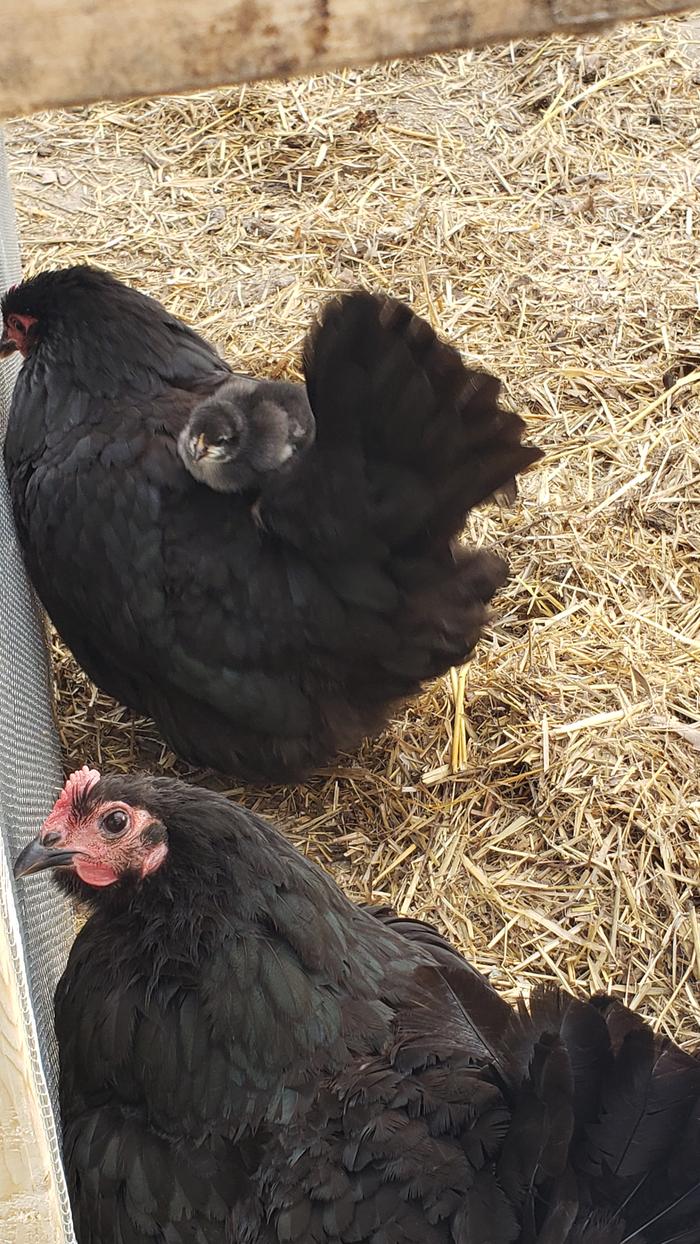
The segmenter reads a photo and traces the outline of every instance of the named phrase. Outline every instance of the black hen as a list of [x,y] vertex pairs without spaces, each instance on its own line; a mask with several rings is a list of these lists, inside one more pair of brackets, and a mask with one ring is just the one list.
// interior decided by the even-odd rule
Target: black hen
[[91,907],[55,996],[65,1163],[79,1244],[528,1244],[697,1244],[700,1239],[700,1064],[611,1000],[578,1001],[552,988],[514,1011],[439,936],[422,924],[351,904],[326,874],[305,859],[271,826],[213,793],[165,779],[101,777],[85,769],[72,777],[38,838],[17,858],[17,876],[51,866]]
[[88,267],[41,274],[6,295],[1,353],[18,347],[25,356],[10,411],[5,457],[18,533],[32,580],[55,626],[95,683],[131,707],[151,715],[172,747],[189,760],[232,772],[292,779],[381,727],[395,703],[469,655],[477,641],[491,597],[507,575],[504,563],[492,555],[455,546],[467,512],[540,456],[539,450],[521,445],[522,420],[497,406],[498,380],[466,370],[457,354],[403,304],[361,292],[330,304],[308,338],[304,357],[307,389],[316,424],[316,441],[290,472],[271,472],[253,505],[247,494],[213,492],[196,484],[178,456],[178,438],[196,405],[226,384],[232,372],[211,346],[151,299]]

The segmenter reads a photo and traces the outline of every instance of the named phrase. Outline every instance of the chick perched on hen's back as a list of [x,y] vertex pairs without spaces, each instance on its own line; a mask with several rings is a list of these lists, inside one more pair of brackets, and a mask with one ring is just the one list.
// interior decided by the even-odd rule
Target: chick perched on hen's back
[[284,382],[260,381],[248,377],[234,376],[194,408],[178,439],[178,451],[185,467],[196,480],[219,492],[240,492],[259,487],[267,475],[290,465],[315,439],[315,421],[305,391],[301,386]]

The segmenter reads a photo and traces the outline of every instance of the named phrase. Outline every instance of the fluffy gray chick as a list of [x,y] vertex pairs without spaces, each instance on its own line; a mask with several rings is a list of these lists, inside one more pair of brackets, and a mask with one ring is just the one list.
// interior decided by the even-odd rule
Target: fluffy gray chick
[[265,477],[289,464],[312,443],[315,435],[315,422],[304,386],[286,382],[260,381],[236,375],[223,383],[215,393],[198,404],[193,410],[178,439],[178,452],[189,473],[199,482],[219,492],[240,492],[262,487]]

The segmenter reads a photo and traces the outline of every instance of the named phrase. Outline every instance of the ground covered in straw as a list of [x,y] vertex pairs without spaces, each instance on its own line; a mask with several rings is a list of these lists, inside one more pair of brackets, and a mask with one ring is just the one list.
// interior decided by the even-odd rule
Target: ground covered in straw
[[[248,805],[273,815],[308,854],[328,866],[351,892],[436,921],[503,990],[514,991],[540,980],[615,992],[674,1035],[689,1041],[700,1027],[700,924],[698,913],[700,718],[700,367],[698,253],[700,226],[700,20],[626,28],[598,40],[559,39],[295,82],[43,115],[9,125],[8,138],[26,269],[87,260],[154,294],[212,338],[237,366],[258,374],[295,374],[304,330],[321,298],[359,282],[407,298],[462,350],[468,362],[497,372],[548,459],[522,483],[518,502],[473,516],[467,538],[500,548],[512,565],[512,579],[497,601],[493,626],[468,668],[431,687],[376,741],[298,789],[230,791]],[[109,768],[158,767],[193,775],[164,750],[154,729],[96,693],[57,641],[53,646],[58,710],[67,765],[88,761]]]

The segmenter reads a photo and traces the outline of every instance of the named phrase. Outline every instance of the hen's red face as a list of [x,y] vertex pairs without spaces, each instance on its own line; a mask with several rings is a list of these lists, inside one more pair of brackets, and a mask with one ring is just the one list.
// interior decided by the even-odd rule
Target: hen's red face
[[17,350],[26,358],[33,343],[35,335],[36,317],[26,314],[9,313],[5,319],[3,333],[0,339],[0,358],[8,356]]
[[86,885],[101,887],[112,885],[127,873],[145,878],[161,866],[168,852],[167,834],[163,825],[149,811],[115,800],[101,801],[94,789],[100,781],[100,772],[85,767],[71,775],[39,834],[17,858],[13,869],[16,877],[50,868],[71,868]]

